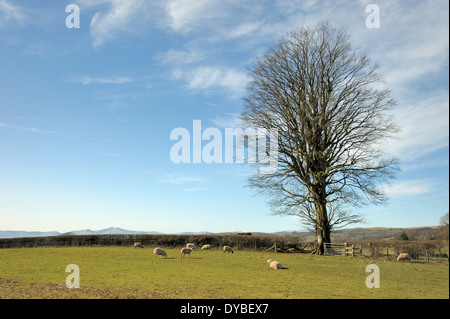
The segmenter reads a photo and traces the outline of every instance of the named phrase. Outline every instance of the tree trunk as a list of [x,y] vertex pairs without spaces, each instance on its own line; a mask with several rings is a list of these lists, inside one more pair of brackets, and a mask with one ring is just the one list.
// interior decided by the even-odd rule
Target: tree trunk
[[322,255],[324,254],[325,248],[324,249],[325,243],[329,243],[331,242],[330,237],[330,230],[326,228],[322,230],[318,229],[317,229],[316,233],[317,239],[317,248],[315,252],[315,254]]
[[317,248],[315,252],[315,254],[322,255],[324,254],[324,238],[322,230],[318,229],[317,230]]
[[320,200],[320,202],[316,202],[315,206],[316,208],[316,228],[317,244],[317,248],[314,254],[323,255],[324,253],[324,243],[331,243],[330,230],[327,213],[326,200]]

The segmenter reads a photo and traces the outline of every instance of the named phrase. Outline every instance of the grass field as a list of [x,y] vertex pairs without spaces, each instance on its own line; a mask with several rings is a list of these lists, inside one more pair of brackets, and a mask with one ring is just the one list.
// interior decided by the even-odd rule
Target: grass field
[[[308,254],[282,254],[248,251],[237,251],[233,254],[224,253],[218,250],[204,251],[193,251],[190,259],[180,260],[179,249],[167,249],[168,259],[154,259],[152,248],[141,249],[110,246],[105,247],[25,248],[0,250],[0,298],[187,298],[198,299],[253,298],[276,299],[293,298],[298,299],[321,298],[399,298],[403,299],[418,298],[449,298],[449,266],[447,261],[439,263],[412,262],[400,263],[390,260],[355,257],[316,256]],[[80,270],[80,288],[67,289],[65,283],[68,275],[65,271],[68,264],[77,264]],[[365,270],[368,264],[376,264],[380,270],[380,288],[367,288],[365,283],[368,275]],[[266,261],[270,258],[280,261],[288,269],[276,270],[270,269]]]

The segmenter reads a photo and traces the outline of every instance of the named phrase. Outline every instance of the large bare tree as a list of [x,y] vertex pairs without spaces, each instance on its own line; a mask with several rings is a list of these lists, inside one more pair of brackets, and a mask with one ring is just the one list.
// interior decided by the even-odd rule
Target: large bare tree
[[278,130],[278,154],[273,154],[278,159],[278,170],[272,174],[254,174],[250,179],[250,186],[272,196],[271,203],[275,214],[289,214],[299,216],[305,224],[315,231],[318,243],[317,254],[324,254],[324,243],[329,242],[332,228],[362,221],[359,214],[350,214],[348,208],[370,203],[380,204],[385,202],[386,198],[382,189],[383,184],[393,178],[397,169],[396,160],[383,153],[382,146],[397,130],[389,111],[395,104],[381,77],[377,72],[378,66],[371,61],[366,54],[352,47],[349,34],[345,30],[336,28],[326,21],[317,25],[293,29],[264,55],[258,58],[249,71],[250,79],[244,99],[244,110],[240,116],[246,126]]

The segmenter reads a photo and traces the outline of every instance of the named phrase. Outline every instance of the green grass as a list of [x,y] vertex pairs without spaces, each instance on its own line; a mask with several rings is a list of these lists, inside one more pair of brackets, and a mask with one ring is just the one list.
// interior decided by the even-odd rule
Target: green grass
[[[65,248],[38,248],[4,249],[0,250],[0,298],[202,298],[262,298],[266,299],[303,298],[449,298],[449,262],[435,263],[414,262],[400,263],[391,260],[350,257],[318,256],[307,254],[281,254],[247,251],[237,251],[233,254],[224,253],[218,250],[206,251],[193,251],[190,259],[180,260],[179,249],[166,249],[169,259],[154,258],[152,248],[136,249],[129,247],[69,247]],[[68,275],[65,271],[67,264],[77,264],[80,269],[80,289],[69,289],[65,287],[65,280]],[[367,264],[377,264],[380,269],[380,288],[369,289],[364,285],[368,275],[365,271]],[[276,270],[270,269],[265,261],[270,258],[280,261],[288,269]]]

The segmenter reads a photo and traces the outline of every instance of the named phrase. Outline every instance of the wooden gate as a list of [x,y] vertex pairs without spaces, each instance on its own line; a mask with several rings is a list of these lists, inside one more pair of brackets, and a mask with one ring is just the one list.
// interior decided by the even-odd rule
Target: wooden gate
[[362,253],[362,247],[361,245],[357,245],[345,243],[325,243],[324,246],[324,255],[345,256],[343,257],[350,256],[361,255]]

